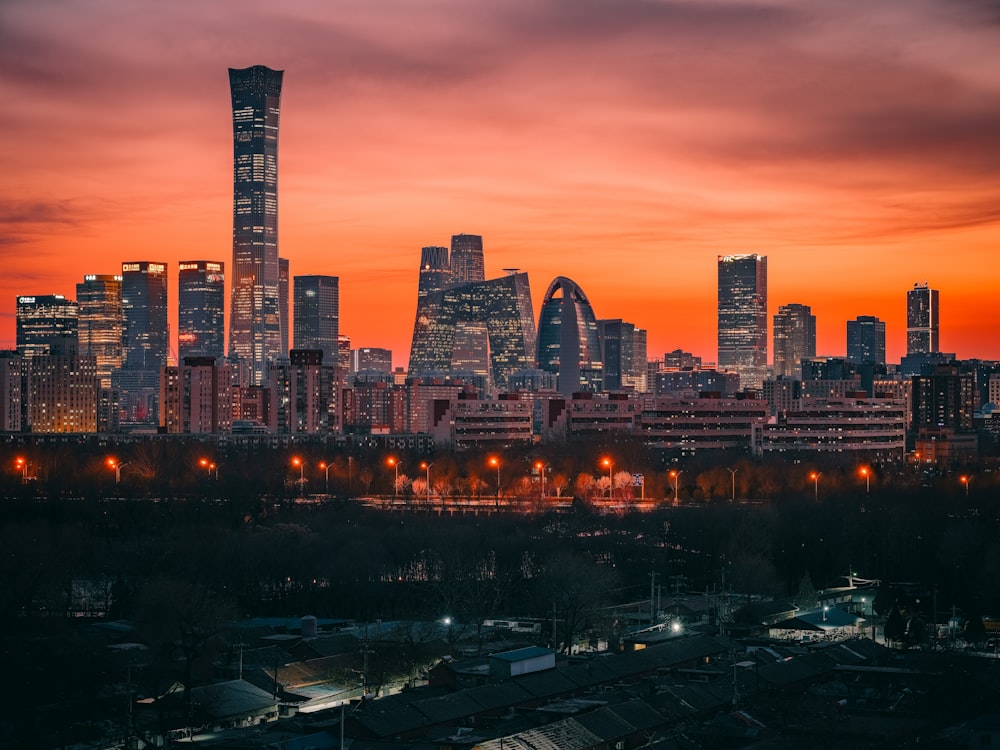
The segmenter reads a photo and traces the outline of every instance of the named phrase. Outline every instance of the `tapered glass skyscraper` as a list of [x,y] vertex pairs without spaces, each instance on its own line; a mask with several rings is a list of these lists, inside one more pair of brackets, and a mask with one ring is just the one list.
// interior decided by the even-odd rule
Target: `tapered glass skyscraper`
[[239,360],[241,377],[247,384],[260,385],[264,379],[268,363],[282,355],[282,312],[279,301],[278,218],[278,132],[283,71],[272,70],[264,66],[254,66],[247,69],[229,69],[233,117],[234,158],[233,251],[229,354]]
[[323,364],[336,365],[338,357],[339,321],[339,278],[335,276],[317,275],[294,276],[293,304],[294,330],[294,349],[317,349],[323,351]]
[[741,387],[760,388],[767,374],[767,256],[747,254],[718,257],[718,367],[739,373]]

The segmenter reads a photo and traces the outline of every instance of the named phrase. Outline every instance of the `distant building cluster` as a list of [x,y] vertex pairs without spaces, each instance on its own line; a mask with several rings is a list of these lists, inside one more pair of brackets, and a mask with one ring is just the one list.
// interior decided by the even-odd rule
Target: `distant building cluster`
[[612,434],[633,434],[653,445],[683,452],[732,448],[760,454],[788,451],[861,452],[897,459],[950,460],[975,455],[980,440],[1000,437],[1000,362],[962,361],[939,351],[939,291],[922,282],[906,292],[907,352],[898,366],[886,363],[886,325],[873,314],[846,322],[846,357],[816,356],[816,317],[806,303],[781,304],[768,332],[767,256],[752,253],[718,256],[718,350],[715,364],[678,349],[651,360],[645,330],[620,318],[598,318],[586,291],[565,275],[550,281],[536,320],[527,273],[515,267],[487,280],[482,236],[456,233],[449,245],[421,248],[409,368],[394,367],[390,349],[354,347],[339,325],[339,277],[313,274],[290,276],[290,260],[280,257],[277,232],[278,127],[283,72],[258,66],[229,72],[233,123],[233,233],[227,345],[224,261],[204,259],[181,262],[177,268],[177,352],[171,352],[168,319],[169,264],[153,260],[129,260],[115,274],[89,274],[76,286],[76,301],[55,293],[17,298],[17,350],[0,353],[0,431],[15,433],[318,434],[416,435],[459,449]]

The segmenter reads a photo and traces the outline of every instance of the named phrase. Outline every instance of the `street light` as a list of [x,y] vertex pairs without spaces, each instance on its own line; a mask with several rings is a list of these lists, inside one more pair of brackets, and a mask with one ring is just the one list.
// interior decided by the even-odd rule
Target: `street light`
[[823,611],[822,618],[824,622],[827,620],[827,612],[829,611],[829,607],[828,605],[824,605],[823,607]]
[[204,467],[209,478],[214,471],[216,482],[218,479],[218,465],[205,458],[201,458],[199,462],[200,466]]
[[304,473],[304,463],[301,458],[296,456],[291,459],[292,465],[299,468],[300,472],[300,477],[299,481],[300,489],[300,495],[304,494],[304,486],[305,482]]
[[533,467],[538,471],[540,475],[541,487],[541,497],[544,501],[545,493],[545,473],[546,467],[543,462],[537,461]]
[[28,463],[26,459],[22,457],[17,457],[15,461],[15,468],[21,472],[22,476],[22,482],[26,484],[28,481]]
[[960,482],[964,485],[966,497],[970,496],[969,495],[969,487],[972,477],[967,475],[962,475],[960,478]]
[[863,467],[860,469],[860,473],[866,480],[866,495],[870,494],[870,480],[871,472],[868,467]]
[[431,483],[430,480],[430,468],[433,464],[425,461],[420,463],[420,468],[426,470],[426,491],[427,499],[429,502],[430,498]]
[[814,496],[816,501],[818,502],[818,481],[821,473],[815,471],[810,473],[809,478],[814,481]]
[[394,496],[398,497],[398,469],[399,461],[394,457],[389,457],[387,460],[387,465],[392,467],[394,470]]
[[610,458],[606,457],[602,459],[601,464],[607,468],[609,477],[609,499],[613,498],[612,497],[612,492],[613,480],[612,471],[613,463]]
[[107,465],[115,471],[116,485],[120,484],[121,473],[121,469],[130,462],[119,462],[114,458],[110,456],[107,460]]
[[325,494],[329,495],[329,476],[330,462],[319,462],[318,467],[324,471],[325,475]]
[[500,475],[501,463],[499,458],[495,456],[491,456],[488,461],[489,465],[496,468],[497,474],[496,499],[496,504],[499,508],[499,501],[501,485],[501,477]]
[[681,473],[682,475],[682,470],[671,470],[669,475],[674,481],[674,503],[676,504],[678,501],[678,493],[679,477]]
[[732,502],[735,502],[735,476],[738,470],[738,469],[727,468],[727,471],[729,471],[731,475],[732,481],[732,494],[731,498]]

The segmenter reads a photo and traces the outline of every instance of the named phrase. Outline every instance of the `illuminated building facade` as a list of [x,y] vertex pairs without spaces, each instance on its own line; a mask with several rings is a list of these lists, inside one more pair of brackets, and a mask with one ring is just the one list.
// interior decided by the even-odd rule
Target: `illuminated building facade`
[[369,347],[351,350],[351,373],[380,373],[388,375],[392,373],[392,350],[384,348]]
[[290,264],[288,258],[279,258],[279,318],[281,329],[279,359],[288,358],[290,347],[290,335],[289,324],[292,319],[290,315],[290,289],[291,285]]
[[76,337],[78,328],[78,303],[67,299],[62,295],[17,296],[16,307],[16,344],[18,352],[29,358],[38,354],[50,354],[52,339],[68,335]]
[[485,271],[483,241],[481,236],[475,235],[460,234],[452,236],[451,243],[450,269],[453,283],[481,282],[485,280]]
[[488,342],[490,375],[495,388],[504,389],[508,379],[514,372],[533,368],[535,354],[536,338],[529,284],[527,274],[515,272],[496,279],[455,285],[429,292],[419,300],[411,348],[409,370],[410,376],[431,376],[451,373],[455,369],[456,333],[460,324],[477,323],[485,325]]
[[125,331],[124,368],[132,370],[157,370],[167,364],[169,341],[168,312],[168,287],[167,264],[158,262],[139,261],[122,263],[122,305],[125,318]]
[[160,380],[160,427],[167,434],[217,434],[230,432],[232,428],[233,405],[232,400],[232,375],[230,365],[217,358],[209,357],[186,357],[183,365],[163,367]]
[[707,449],[750,449],[754,430],[768,419],[768,404],[765,400],[705,397],[692,398],[656,397],[647,399],[640,416],[637,429],[644,442],[660,447],[690,452]]
[[741,387],[760,388],[767,375],[767,257],[755,254],[722,256],[718,257],[718,368],[738,372]]
[[78,309],[78,331],[79,351],[82,356],[92,356],[96,359],[97,372],[102,390],[110,388],[112,370],[122,367],[124,347],[124,318],[121,275],[86,275],[83,282],[76,286]]
[[27,379],[29,360],[15,351],[3,350],[0,354],[0,432],[21,432],[27,427]]
[[31,433],[93,433],[97,431],[97,419],[99,382],[95,357],[91,356],[79,356],[76,344],[67,342],[68,346],[58,354],[38,355],[30,359],[28,383],[28,419]]
[[927,283],[917,283],[907,294],[907,355],[939,353],[939,290],[930,289]]
[[282,356],[282,330],[279,294],[278,217],[278,132],[283,71],[272,70],[264,66],[254,66],[247,69],[229,69],[233,119],[234,165],[233,250],[229,353],[239,361],[243,384],[260,385],[264,379],[268,363]]
[[597,321],[589,300],[579,286],[573,281],[565,277],[557,277],[550,284],[544,296],[539,318],[537,354],[538,369],[558,374],[558,391],[567,397],[578,392],[598,392],[602,389],[603,367]]
[[847,321],[847,359],[852,362],[859,363],[869,362],[884,365],[886,361],[886,323],[875,316],[859,316],[855,319]]
[[648,375],[646,338],[646,331],[620,319],[598,320],[598,328],[603,366],[603,390],[633,390],[641,393],[647,390]]
[[339,318],[339,278],[335,276],[318,275],[294,276],[294,350],[320,350],[323,354],[323,363],[332,366],[338,364]]
[[218,359],[224,356],[224,325],[225,291],[224,263],[200,260],[196,261],[183,261],[179,264],[178,285],[178,356],[181,362],[190,357],[206,357]]
[[795,303],[781,306],[773,319],[774,365],[774,376],[801,377],[802,359],[816,357],[816,319],[809,306]]

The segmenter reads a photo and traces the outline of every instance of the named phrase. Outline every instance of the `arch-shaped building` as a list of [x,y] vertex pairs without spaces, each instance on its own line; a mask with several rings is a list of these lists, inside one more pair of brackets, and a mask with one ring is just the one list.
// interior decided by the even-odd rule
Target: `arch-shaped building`
[[603,365],[596,317],[589,300],[577,283],[566,277],[560,276],[553,280],[546,291],[541,308],[537,332],[538,350],[537,360],[539,369],[557,374],[560,394],[569,395],[575,392],[599,392],[602,388]]

